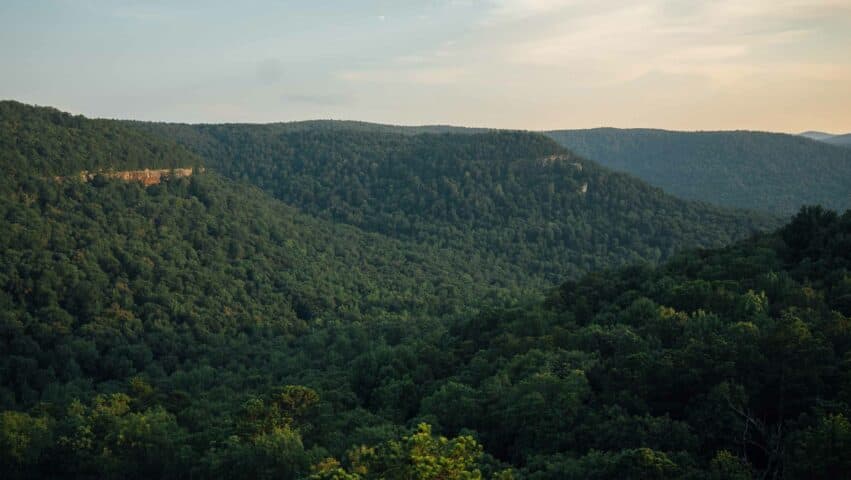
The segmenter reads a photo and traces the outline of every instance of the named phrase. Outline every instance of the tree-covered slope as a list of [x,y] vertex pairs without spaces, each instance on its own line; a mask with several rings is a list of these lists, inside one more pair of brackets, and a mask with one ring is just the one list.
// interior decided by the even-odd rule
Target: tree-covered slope
[[833,134],[816,131],[808,131],[798,134],[801,136],[815,140],[824,142],[829,144],[845,146],[851,146],[851,133],[839,134]]
[[[351,264],[357,240],[345,235],[348,227],[309,235],[312,242],[326,237],[340,257],[330,261],[330,249],[310,250],[289,232],[309,229],[295,218],[279,231],[281,210],[262,211],[242,199],[251,191],[223,189],[215,177],[173,180],[151,188],[111,181],[100,184],[63,184],[63,199],[53,199],[46,184],[4,197],[3,214],[11,230],[4,235],[0,330],[0,460],[4,478],[196,478],[431,479],[436,478],[599,479],[840,478],[851,468],[851,376],[847,374],[851,337],[851,216],[814,209],[804,211],[786,228],[721,250],[686,252],[661,267],[634,267],[593,273],[555,289],[546,301],[447,316],[392,314],[380,299],[368,313],[341,323],[346,307],[304,324],[287,292],[313,291],[344,306],[366,260]],[[401,272],[386,289],[397,292],[414,273]],[[176,221],[192,217],[203,221],[183,230]],[[476,303],[476,292],[468,292],[465,303]]]
[[[477,465],[483,471],[495,471],[497,459],[514,467],[514,477],[540,480],[650,478],[659,479],[844,478],[851,467],[851,377],[848,373],[851,330],[851,211],[841,216],[817,207],[802,210],[789,225],[770,235],[762,235],[724,249],[685,252],[658,268],[642,266],[593,273],[555,289],[545,304],[493,310],[454,323],[442,341],[454,365],[447,376],[436,380],[418,397],[402,403],[369,393],[367,402],[379,411],[430,423],[433,429],[448,435],[474,433],[487,454]],[[348,463],[356,478],[382,478],[381,462],[368,455],[364,462],[353,447]],[[412,339],[387,351],[385,359],[422,349],[422,341]],[[376,384],[398,386],[410,373],[399,365]],[[372,365],[368,357],[351,365]],[[388,455],[380,443],[375,456]],[[324,466],[329,479],[338,471]]]
[[823,141],[830,144],[842,146],[847,147],[851,146],[851,133],[847,134],[835,135],[825,139]]
[[[187,407],[181,425],[201,423],[193,432],[202,438],[182,437],[185,460],[198,468],[210,441],[225,441],[214,424],[230,421],[218,415],[236,415],[248,397],[242,391],[261,392],[264,385],[275,385],[280,372],[268,368],[287,354],[306,361],[296,350],[285,350],[288,342],[322,326],[384,321],[401,329],[412,322],[426,328],[436,319],[472,310],[469,299],[483,299],[504,274],[494,266],[481,264],[309,217],[251,187],[235,185],[210,173],[186,179],[171,180],[146,188],[136,182],[99,179],[90,183],[31,178],[0,193],[0,252],[0,410],[0,473],[16,476],[67,474],[122,477],[182,476],[189,471],[167,472],[179,451],[159,448],[178,439],[172,436],[173,411],[146,408],[148,400],[115,396],[133,380],[143,391],[148,383],[174,382],[166,400]],[[18,411],[39,408],[42,416],[78,411],[76,399],[91,407],[87,434],[64,422],[46,438],[31,439],[28,420]],[[37,470],[20,466],[39,456],[35,451],[44,439],[54,443],[43,453],[54,461]],[[192,452],[191,444],[206,443],[204,449]]]
[[[0,178],[0,408],[0,474],[3,478],[72,476],[82,478],[183,478],[201,472],[201,476],[258,478],[265,471],[284,479],[303,472],[325,449],[307,454],[299,433],[308,429],[290,412],[268,412],[270,425],[247,425],[258,420],[255,400],[271,402],[269,408],[282,409],[281,395],[291,395],[290,401],[310,405],[313,389],[280,388],[284,372],[304,373],[314,367],[310,356],[289,345],[316,331],[329,332],[364,324],[357,338],[369,340],[371,325],[387,325],[401,335],[419,328],[422,335],[443,328],[436,321],[471,312],[482,302],[499,304],[513,297],[519,275],[506,263],[488,262],[444,250],[406,242],[306,215],[252,186],[223,178],[214,172],[169,178],[150,187],[100,174],[85,182],[75,173],[85,170],[183,166],[200,158],[175,145],[132,130],[126,138],[124,126],[9,103],[0,133],[4,140],[3,165],[15,174]],[[348,355],[339,345],[324,361]],[[294,452],[283,468],[280,463],[283,451]],[[375,415],[363,414],[362,421],[377,424]],[[352,407],[351,397],[339,401]]]
[[[574,214],[571,225],[593,230],[589,243],[611,238],[622,220],[642,242],[668,232],[640,230],[664,217],[690,235],[744,225],[740,214],[681,201],[564,152],[537,135],[401,135],[340,130],[287,132],[281,143],[246,142],[237,149],[193,126],[189,132],[206,141],[207,173],[149,186],[98,176],[86,183],[71,175],[59,181],[39,166],[0,181],[0,477],[24,478],[469,479],[598,479],[840,478],[851,466],[851,377],[847,376],[851,334],[851,215],[806,209],[787,227],[723,249],[682,252],[663,265],[603,270],[574,279],[549,292],[517,293],[518,287],[538,288],[542,282],[529,257],[554,270],[541,253],[511,250],[545,248],[559,261],[558,245],[486,236],[545,218],[569,224],[555,212],[588,202],[587,213]],[[98,141],[90,148],[116,152],[125,141],[83,124]],[[73,134],[66,132],[44,164],[53,165],[62,149],[76,151]],[[143,134],[152,152],[182,147]],[[232,153],[233,170],[211,158],[218,148]],[[602,243],[588,255],[604,257],[613,244]],[[274,199],[270,193],[297,200],[298,209]],[[499,186],[512,203],[486,192]],[[592,197],[594,187],[621,193]],[[479,247],[482,238],[497,238],[496,246]],[[669,209],[662,214],[643,211],[650,206]],[[124,157],[101,155],[122,166]],[[386,197],[393,209],[372,203]],[[382,175],[366,174],[374,163]]]
[[358,321],[369,315],[426,313],[439,314],[455,311],[473,291],[485,292],[487,285],[498,286],[505,273],[497,265],[487,266],[443,252],[421,248],[343,225],[335,225],[306,216],[253,188],[233,184],[211,173],[145,188],[136,182],[103,180],[87,183],[33,179],[2,196],[3,283],[17,314],[30,316],[29,322],[44,322],[43,313],[54,312],[78,326],[110,314],[111,307],[119,307],[132,317],[159,318],[173,322],[211,322],[203,328],[233,331],[258,325],[272,326],[284,333],[303,332],[310,321]]
[[423,415],[448,433],[474,430],[488,451],[517,465],[532,479],[633,478],[843,478],[851,468],[851,374],[851,211],[841,215],[818,208],[803,209],[791,223],[772,235],[763,235],[721,250],[687,252],[658,268],[637,267],[593,273],[555,289],[545,306],[484,313],[455,327],[457,354],[462,367],[421,402]]
[[819,131],[807,131],[797,134],[800,136],[808,138],[815,140],[822,141],[830,138],[836,135]]
[[199,135],[203,137],[205,131],[211,128],[220,127],[243,130],[248,129],[270,135],[303,131],[346,131],[366,133],[380,133],[414,135],[426,133],[437,134],[449,133],[460,134],[469,134],[484,133],[501,131],[497,129],[470,127],[462,127],[450,125],[431,125],[407,126],[347,120],[306,120],[302,121],[281,122],[261,124],[246,123],[207,124],[164,123],[137,121],[123,121],[132,126],[173,137],[179,137],[183,136],[185,141],[194,136],[197,142]]
[[611,168],[632,174],[677,196],[730,207],[748,208],[788,215],[798,210],[802,205],[819,204],[836,209],[851,208],[851,150],[798,136],[746,131],[716,132],[677,132],[660,130],[599,128],[601,129],[551,131],[546,134],[566,147]]
[[554,281],[592,269],[643,260],[658,261],[686,246],[718,246],[775,223],[770,218],[678,200],[629,176],[615,173],[574,155],[540,134],[502,131],[471,134],[410,134],[349,128],[348,124],[321,123],[321,128],[304,125],[295,130],[292,124],[252,125],[181,125],[132,123],[152,134],[177,141],[202,156],[208,165],[228,177],[252,183],[280,199],[318,217],[344,223],[397,238],[450,249],[493,262],[508,261],[518,270]]
[[0,161],[5,175],[17,178],[28,175],[64,175],[75,174],[81,171],[116,170],[133,170],[147,168],[185,168],[201,165],[200,159],[175,143],[156,138],[117,122],[108,120],[88,119],[82,116],[74,116],[48,107],[35,107],[12,101],[0,101]]

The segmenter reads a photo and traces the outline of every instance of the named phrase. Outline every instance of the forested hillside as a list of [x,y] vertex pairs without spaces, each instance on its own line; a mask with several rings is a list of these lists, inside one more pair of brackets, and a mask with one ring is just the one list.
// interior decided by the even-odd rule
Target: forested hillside
[[830,138],[836,135],[828,133],[819,131],[808,131],[797,134],[800,136],[816,140],[822,141]]
[[[441,321],[473,312],[477,303],[503,304],[519,294],[513,287],[520,275],[503,265],[382,236],[305,215],[249,185],[235,183],[211,172],[184,178],[171,178],[150,187],[100,174],[87,182],[72,174],[59,178],[44,173],[72,173],[75,165],[116,169],[181,164],[199,159],[183,149],[134,132],[130,139],[112,135],[113,124],[93,125],[44,110],[26,125],[3,131],[7,158],[23,158],[31,148],[42,152],[39,163],[0,180],[1,251],[0,276],[0,471],[6,477],[72,476],[125,478],[180,477],[192,474],[258,477],[266,469],[278,478],[305,473],[318,453],[305,454],[294,419],[286,411],[268,420],[274,424],[247,430],[246,403],[260,393],[285,392],[310,406],[313,390],[299,387],[279,389],[282,371],[273,365],[300,363],[299,374],[310,372],[308,355],[289,345],[315,331],[343,331],[358,325],[389,325],[400,336],[416,329],[441,331]],[[126,153],[140,144],[153,153],[174,149],[175,155],[152,159],[153,165],[138,163]],[[22,142],[21,130],[32,140],[45,133],[58,139],[54,148],[40,148],[35,140]],[[174,381],[174,389],[164,397],[156,384]],[[190,408],[178,422],[175,410],[162,403]],[[302,448],[297,457],[281,457],[282,449]],[[374,423],[373,415],[365,413],[356,417]],[[109,163],[88,163],[93,156]],[[267,455],[268,466],[255,455]],[[349,437],[337,440],[348,447]]]
[[[393,242],[368,247],[350,227],[327,227],[282,208],[253,203],[266,195],[225,185],[210,176],[175,180],[147,188],[114,180],[85,184],[37,183],[3,195],[4,234],[0,330],[0,458],[5,478],[76,477],[117,478],[482,478],[518,479],[723,478],[842,478],[851,457],[849,350],[851,346],[851,217],[815,209],[804,211],[785,229],[721,250],[683,253],[664,266],[596,272],[558,288],[543,305],[535,301],[473,313],[450,304],[478,302],[476,291],[438,290],[449,279],[402,261],[369,271],[374,254],[389,255]],[[375,301],[362,297],[371,286]]]
[[[303,129],[254,140],[260,130],[239,126],[181,128],[176,140],[197,150],[193,154],[155,131],[123,133],[124,126],[9,103],[13,112],[0,133],[12,174],[0,179],[0,472],[3,478],[173,478],[458,480],[463,479],[612,479],[841,478],[851,456],[851,355],[851,217],[816,208],[804,209],[787,227],[722,249],[642,256],[642,249],[722,243],[764,220],[673,198],[562,150],[542,136],[501,132],[458,135]],[[169,177],[152,186],[104,174],[82,179],[74,172],[180,166],[205,164],[206,173]],[[542,225],[585,232],[583,236],[529,235]],[[585,268],[636,260],[638,264],[580,274]],[[239,140],[224,140],[206,130],[218,128]],[[558,287],[544,287],[554,277],[570,278]],[[670,254],[669,262],[655,267],[650,262]]]
[[132,124],[160,137],[180,142],[204,158],[207,164],[227,177],[255,184],[283,201],[319,217],[409,241],[450,249],[491,262],[508,261],[518,270],[556,281],[590,270],[645,260],[662,261],[684,246],[719,246],[776,223],[769,217],[681,201],[628,176],[611,172],[567,151],[540,134],[506,131],[471,134],[403,134],[372,129],[351,130],[347,123],[319,122],[315,128],[308,124],[236,125],[206,125]]
[[71,115],[52,108],[31,106],[12,101],[0,101],[0,164],[6,177],[21,178],[30,175],[63,175],[76,174],[82,171],[115,170],[134,170],[146,168],[184,168],[202,165],[200,158],[174,143],[155,138],[115,121],[94,119]]
[[851,133],[847,134],[835,135],[823,140],[827,143],[847,147],[851,147]]
[[630,173],[676,196],[730,207],[747,208],[789,216],[803,205],[818,204],[841,210],[851,207],[851,150],[800,136],[746,131],[714,132],[678,132],[659,130],[598,128],[600,129],[551,131],[546,134],[565,147],[613,169]]
[[824,142],[829,144],[845,146],[851,146],[851,133],[839,134],[833,134],[816,131],[809,131],[798,134],[801,136]]

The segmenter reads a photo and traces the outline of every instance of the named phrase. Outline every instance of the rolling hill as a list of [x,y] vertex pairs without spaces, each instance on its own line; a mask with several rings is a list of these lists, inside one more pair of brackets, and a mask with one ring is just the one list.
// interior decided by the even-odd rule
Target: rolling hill
[[347,123],[333,122],[257,125],[182,125],[133,122],[129,124],[155,136],[180,143],[205,159],[207,165],[229,178],[250,183],[311,215],[406,241],[448,249],[489,262],[508,262],[518,271],[553,282],[596,268],[648,260],[654,262],[665,259],[683,246],[718,246],[774,223],[770,217],[679,200],[632,177],[611,171],[568,151],[542,135],[528,132],[501,131],[452,133],[400,133],[379,125],[353,131]]
[[798,210],[802,205],[817,204],[840,210],[851,207],[851,150],[798,136],[748,131],[713,132],[678,132],[661,130],[602,128],[598,129],[550,131],[547,135],[579,154],[593,159],[610,168],[632,174],[677,196],[730,207],[746,208],[788,215]]
[[851,133],[847,134],[834,135],[830,137],[823,140],[825,142],[830,144],[842,146],[846,147],[851,146]]
[[49,107],[35,107],[12,101],[0,101],[0,162],[3,166],[6,180],[19,178],[29,175],[67,175],[87,171],[110,170],[136,170],[146,168],[184,168],[202,165],[201,159],[175,143],[155,138],[111,120],[88,119],[82,116],[71,115]]
[[[230,326],[234,328],[253,322],[278,322],[283,331],[304,329],[307,321],[361,320],[365,315],[442,315],[464,308],[466,298],[503,297],[515,289],[530,291],[547,283],[519,267],[510,256],[481,256],[435,243],[413,241],[410,237],[349,225],[332,215],[316,215],[284,203],[247,182],[233,181],[207,160],[172,141],[162,139],[116,121],[87,119],[48,108],[27,106],[16,102],[0,102],[0,161],[8,174],[0,180],[5,215],[4,248],[9,269],[17,262],[48,261],[38,269],[50,270],[50,262],[75,262],[85,257],[86,269],[97,273],[97,280],[59,279],[69,296],[76,290],[108,289],[136,274],[145,263],[146,289],[186,288],[186,304],[202,304],[201,297],[227,298],[231,301],[197,314],[217,316],[223,310],[240,313]],[[262,292],[273,296],[263,302],[275,310],[249,312],[241,302],[253,303]],[[724,234],[744,235],[750,227],[742,215],[739,225],[732,220]],[[26,272],[35,277],[15,280],[31,296],[40,271]],[[188,268],[193,274],[165,287],[157,283],[176,279],[162,276],[162,267],[181,277]],[[58,268],[66,274],[82,267]],[[59,298],[61,304],[76,305],[72,300]],[[97,271],[109,265],[108,275]],[[345,195],[340,189],[328,195]],[[220,278],[216,283],[201,279]]]
[[819,141],[825,140],[835,136],[834,134],[818,131],[808,131],[797,134],[800,136],[808,138]]
[[[625,175],[615,174],[571,155],[537,134],[399,135],[303,131],[276,137],[279,142],[209,140],[210,152],[196,154],[144,132],[121,136],[122,125],[95,126],[36,108],[26,126],[0,130],[17,173],[0,179],[0,470],[5,478],[118,478],[353,479],[474,478],[546,480],[600,478],[841,478],[851,465],[851,376],[847,375],[851,336],[851,214],[805,208],[785,228],[719,249],[680,252],[659,266],[642,265],[594,271],[532,296],[491,284],[535,283],[535,270],[518,274],[523,256],[498,255],[495,246],[478,258],[460,240],[430,241],[436,225],[477,245],[476,233],[540,209],[570,207],[597,229],[628,217],[599,207],[637,212],[647,205],[671,210],[638,217],[653,226],[663,213],[684,231],[736,234],[750,220],[738,213],[676,200]],[[201,162],[206,172],[164,177],[147,186],[135,178],[109,174],[152,167],[177,168],[185,162]],[[150,165],[120,153],[173,151]],[[497,184],[512,201],[491,209],[485,200],[498,198]],[[90,178],[74,174],[82,166],[106,170]],[[404,211],[398,232],[382,220]],[[287,205],[271,195],[299,200],[300,209]],[[564,195],[550,205],[540,200],[558,191]],[[28,171],[25,151],[40,155]],[[390,210],[367,206],[386,197]],[[523,196],[520,184],[543,193]],[[659,241],[637,229],[640,241]],[[374,167],[387,174],[357,174]],[[463,184],[468,172],[480,185]],[[37,138],[62,140],[40,146]],[[219,148],[233,156],[215,158]]]
[[847,146],[851,146],[851,133],[841,134],[833,134],[815,131],[808,131],[798,134],[801,136],[834,145]]

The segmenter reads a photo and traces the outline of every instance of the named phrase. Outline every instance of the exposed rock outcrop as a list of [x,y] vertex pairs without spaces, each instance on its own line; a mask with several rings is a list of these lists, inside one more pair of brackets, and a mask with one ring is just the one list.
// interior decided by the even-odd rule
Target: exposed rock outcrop
[[[168,178],[179,178],[192,176],[195,173],[203,173],[205,169],[201,168],[195,169],[191,168],[157,169],[131,170],[125,171],[102,171],[94,172],[84,171],[80,172],[79,177],[82,181],[88,182],[93,180],[96,176],[101,175],[107,178],[141,182],[145,187],[155,185]],[[57,180],[62,180],[64,177],[56,177]]]

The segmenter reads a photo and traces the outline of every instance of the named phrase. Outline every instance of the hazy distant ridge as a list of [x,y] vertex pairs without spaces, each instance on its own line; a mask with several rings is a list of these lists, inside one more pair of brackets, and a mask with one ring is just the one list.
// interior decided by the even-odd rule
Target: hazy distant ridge
[[837,209],[851,208],[851,150],[797,135],[747,131],[687,132],[646,129],[599,128],[595,129],[550,131],[548,135],[567,148],[612,168],[630,173],[677,196],[710,202],[719,205],[763,210],[788,215],[806,204],[820,204]]

